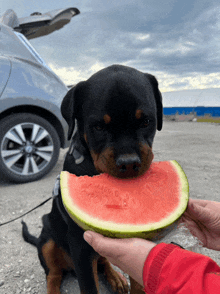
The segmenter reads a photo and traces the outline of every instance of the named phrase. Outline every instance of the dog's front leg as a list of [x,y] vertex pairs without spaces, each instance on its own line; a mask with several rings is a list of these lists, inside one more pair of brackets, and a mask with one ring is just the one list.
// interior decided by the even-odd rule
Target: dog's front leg
[[69,245],[71,257],[73,261],[74,265],[75,272],[77,277],[81,293],[82,294],[98,294],[99,292],[98,280],[97,267],[97,262],[99,255],[85,242],[83,238],[76,237],[76,232],[69,230],[68,235]]
[[130,294],[145,294],[143,286],[142,286],[138,283],[131,277],[130,278],[130,285],[131,289],[130,290]]

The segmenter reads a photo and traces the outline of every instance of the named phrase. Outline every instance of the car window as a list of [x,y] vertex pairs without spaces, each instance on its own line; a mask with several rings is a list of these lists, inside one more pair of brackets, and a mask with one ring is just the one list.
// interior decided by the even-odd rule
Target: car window
[[40,63],[46,67],[50,70],[51,70],[44,61],[34,48],[32,46],[29,42],[24,35],[18,32],[14,32],[18,37],[20,40],[29,51],[35,58]]

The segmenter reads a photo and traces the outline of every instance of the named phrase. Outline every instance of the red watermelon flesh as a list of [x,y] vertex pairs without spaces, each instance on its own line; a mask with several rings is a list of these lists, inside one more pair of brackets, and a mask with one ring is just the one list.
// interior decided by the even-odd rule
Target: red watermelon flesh
[[188,199],[188,183],[185,174],[179,164],[175,161],[164,161],[162,162],[153,162],[149,170],[143,175],[137,178],[131,179],[118,179],[106,174],[101,174],[93,177],[85,176],[78,177],[65,171],[61,173],[61,192],[64,205],[71,217],[85,230],[90,229],[101,233],[108,236],[119,237],[141,237],[148,238],[157,232],[173,223],[180,217],[187,207]]

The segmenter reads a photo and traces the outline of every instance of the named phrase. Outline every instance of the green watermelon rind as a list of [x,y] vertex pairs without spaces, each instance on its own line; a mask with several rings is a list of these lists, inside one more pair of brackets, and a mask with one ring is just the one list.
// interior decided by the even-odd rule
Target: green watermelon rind
[[91,216],[84,212],[76,206],[74,204],[72,200],[69,196],[68,187],[68,172],[64,171],[61,172],[61,191],[63,204],[71,218],[84,230],[89,230],[97,232],[105,236],[116,238],[127,238],[136,237],[140,238],[149,239],[153,238],[159,232],[168,226],[175,225],[179,219],[186,210],[189,198],[189,187],[187,178],[183,170],[176,160],[168,161],[178,173],[181,182],[180,193],[182,194],[180,203],[177,209],[168,217],[160,221],[155,223],[143,225],[139,225],[117,224],[113,222],[109,221],[101,221],[97,218]]

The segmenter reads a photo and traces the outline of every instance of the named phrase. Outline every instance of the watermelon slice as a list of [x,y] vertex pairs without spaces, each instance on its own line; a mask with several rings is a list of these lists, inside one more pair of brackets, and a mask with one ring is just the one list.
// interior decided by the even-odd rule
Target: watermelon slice
[[151,238],[155,236],[158,232],[176,222],[184,212],[187,206],[189,196],[188,189],[188,182],[185,174],[180,165],[175,161],[152,162],[150,169],[143,175],[137,178],[131,179],[121,179],[115,178],[107,174],[101,174],[93,177],[85,176],[78,177],[65,171],[61,172],[61,189],[62,199],[64,206],[71,217],[77,224],[85,230],[92,230],[110,237],[125,238],[130,237]]

